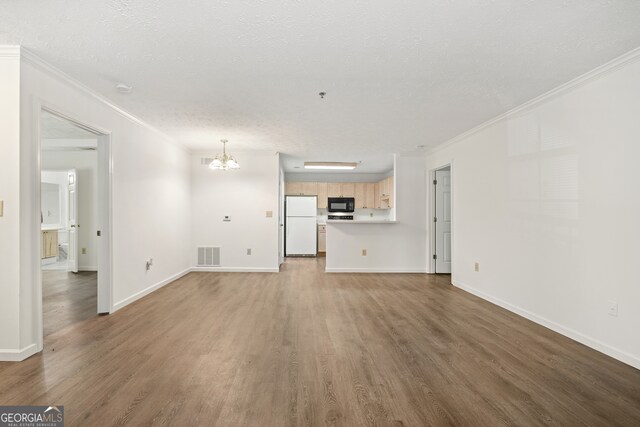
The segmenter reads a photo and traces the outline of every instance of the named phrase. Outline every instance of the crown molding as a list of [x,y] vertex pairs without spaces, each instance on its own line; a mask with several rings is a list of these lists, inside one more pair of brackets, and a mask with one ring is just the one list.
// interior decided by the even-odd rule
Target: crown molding
[[640,59],[640,47],[632,50],[561,85],[518,106],[487,121],[482,123],[455,137],[435,146],[426,152],[429,155],[438,152],[455,144],[509,117],[531,109],[547,101],[574,90],[590,82],[607,75],[619,69]]
[[20,46],[14,45],[0,45],[0,58],[20,58]]
[[41,71],[78,90],[106,106],[130,121],[143,127],[169,141],[178,147],[190,152],[189,148],[180,142],[161,131],[155,127],[128,112],[97,92],[47,62],[29,50],[20,46],[15,46],[18,50],[18,55],[26,62],[32,65]]

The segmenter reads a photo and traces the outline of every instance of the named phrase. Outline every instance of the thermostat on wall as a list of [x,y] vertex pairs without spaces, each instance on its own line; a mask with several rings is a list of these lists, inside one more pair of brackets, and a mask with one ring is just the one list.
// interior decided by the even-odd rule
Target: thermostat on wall
[[223,219],[223,221],[229,222],[230,220],[231,222],[231,217],[229,215],[225,215]]

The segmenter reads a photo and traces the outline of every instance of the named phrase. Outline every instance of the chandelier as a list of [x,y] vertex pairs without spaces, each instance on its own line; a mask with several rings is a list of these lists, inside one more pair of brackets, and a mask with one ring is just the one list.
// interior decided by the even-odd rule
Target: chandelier
[[226,144],[229,140],[223,139],[221,141],[223,145],[223,154],[218,154],[210,164],[208,168],[215,170],[220,170],[237,169],[240,167],[237,161],[230,155],[226,155]]

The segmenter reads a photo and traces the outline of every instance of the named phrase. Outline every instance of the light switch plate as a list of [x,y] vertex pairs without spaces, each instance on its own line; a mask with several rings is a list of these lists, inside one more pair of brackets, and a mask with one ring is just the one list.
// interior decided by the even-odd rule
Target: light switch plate
[[273,216],[273,211],[266,211],[266,217],[268,218],[272,218]]
[[0,200],[0,217],[3,217],[3,207],[4,201],[2,200]]

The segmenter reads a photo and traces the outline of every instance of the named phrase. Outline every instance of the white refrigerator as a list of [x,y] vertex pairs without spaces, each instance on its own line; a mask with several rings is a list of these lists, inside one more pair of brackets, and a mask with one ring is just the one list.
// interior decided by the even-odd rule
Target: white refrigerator
[[285,227],[285,256],[317,256],[317,196],[286,196],[285,201],[286,218]]

